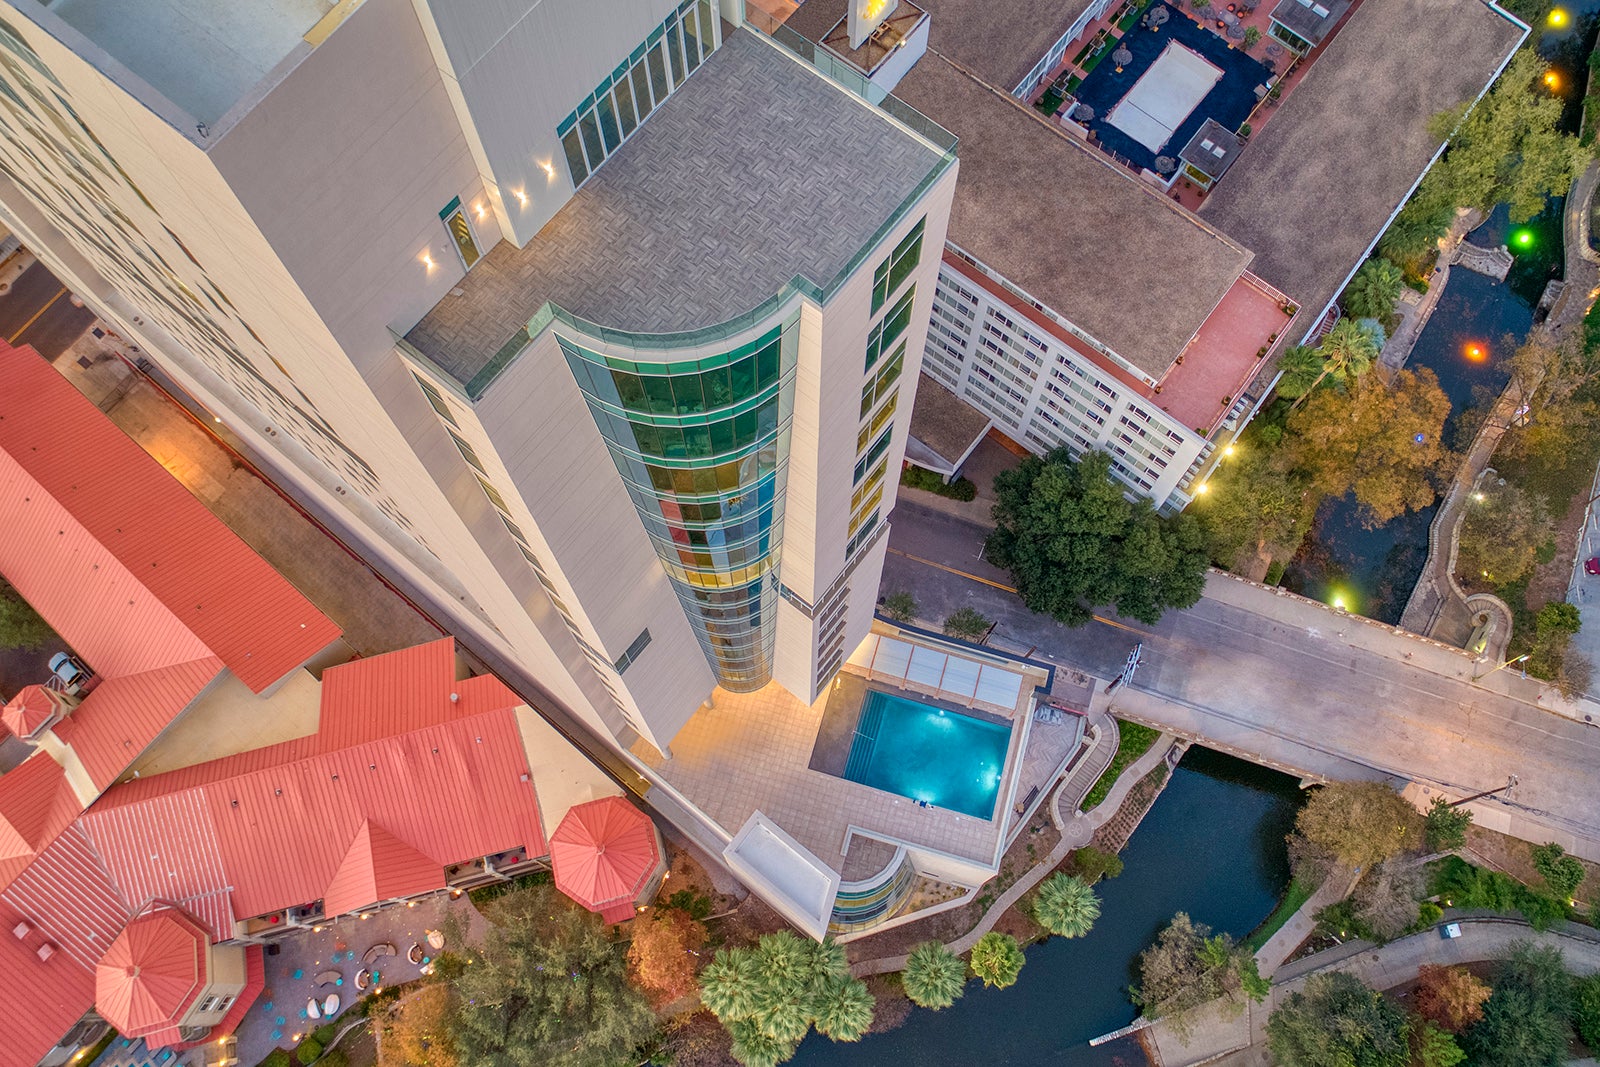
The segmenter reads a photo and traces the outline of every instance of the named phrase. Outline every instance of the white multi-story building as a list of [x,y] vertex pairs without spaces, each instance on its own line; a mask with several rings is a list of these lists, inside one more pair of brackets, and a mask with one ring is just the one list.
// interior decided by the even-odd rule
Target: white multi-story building
[[640,742],[660,753],[716,686],[746,692],[775,681],[809,703],[869,626],[956,172],[952,138],[930,123],[893,118],[742,23],[740,0],[534,0],[487,9],[419,0],[241,0],[223,5],[14,0],[0,8],[0,217],[128,343],[208,410],[304,500],[342,514],[378,563],[451,608],[456,631],[523,668],[556,704],[621,753]]

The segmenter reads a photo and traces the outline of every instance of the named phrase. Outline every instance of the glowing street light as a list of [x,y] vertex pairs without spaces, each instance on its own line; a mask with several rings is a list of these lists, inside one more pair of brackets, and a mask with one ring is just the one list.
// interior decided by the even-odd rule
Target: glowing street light
[[1546,72],[1543,79],[1545,85],[1553,91],[1558,90],[1560,85],[1560,76],[1554,70]]
[[1565,25],[1568,19],[1568,15],[1563,9],[1557,8],[1552,8],[1547,17],[1548,25],[1552,27],[1560,27]]
[[1226,457],[1232,457],[1235,453],[1235,445],[1229,444],[1224,449],[1222,454]]
[[1197,495],[1201,495],[1206,494],[1209,490],[1209,486],[1207,482],[1200,482],[1195,489]]

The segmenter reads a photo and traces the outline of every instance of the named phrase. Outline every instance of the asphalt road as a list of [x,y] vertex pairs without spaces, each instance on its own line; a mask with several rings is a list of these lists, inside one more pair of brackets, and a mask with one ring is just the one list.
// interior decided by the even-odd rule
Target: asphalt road
[[87,308],[74,307],[65,286],[41,263],[36,263],[20,275],[9,291],[0,295],[0,336],[15,345],[30,344],[46,358],[53,360],[82,334],[95,318]]
[[1143,659],[1126,699],[1144,717],[1301,770],[1341,777],[1355,768],[1428,782],[1465,794],[1502,786],[1515,774],[1519,782],[1501,804],[1508,818],[1536,820],[1552,831],[1600,841],[1600,729],[1538,708],[1538,687],[1507,670],[1474,684],[1465,659],[1311,604],[1244,587],[1229,587],[1229,603],[1209,595],[1191,610],[1168,612],[1154,627],[1106,616],[1075,630],[1028,611],[1007,587],[1008,576],[977,557],[984,528],[901,501],[895,510],[882,591],[910,590],[918,602],[918,618],[935,623],[957,607],[972,606],[997,623],[990,644],[1110,678],[1137,642],[1144,645]]

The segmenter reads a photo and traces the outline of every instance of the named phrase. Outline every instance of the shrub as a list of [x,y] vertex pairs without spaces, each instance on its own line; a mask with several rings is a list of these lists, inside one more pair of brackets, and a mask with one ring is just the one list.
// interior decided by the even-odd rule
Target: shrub
[[897,591],[885,597],[881,606],[883,614],[889,618],[902,623],[911,621],[916,615],[917,605],[912,595],[906,591]]
[[1117,854],[1089,846],[1085,846],[1073,852],[1073,863],[1076,869],[1085,882],[1092,885],[1102,878],[1111,878],[1122,874],[1124,863]]
[[1128,721],[1118,720],[1119,739],[1117,749],[1110,764],[1086,795],[1081,805],[1082,810],[1089,811],[1103,801],[1127,766],[1138,760],[1160,736],[1159,730]]
[[712,914],[713,901],[708,897],[688,889],[679,889],[660,902],[661,907],[683,911],[696,921],[703,921]]
[[348,1057],[344,1049],[337,1049],[326,1050],[318,1062],[317,1067],[348,1067]]
[[275,1048],[259,1063],[257,1067],[291,1067],[293,1060],[289,1052],[281,1048]]
[[329,1022],[312,1030],[310,1035],[325,1047],[331,1042],[338,1032],[339,1024],[335,1022]]
[[1600,1052],[1600,973],[1578,979],[1574,981],[1572,1015],[1574,1024],[1579,1036],[1592,1052]]
[[1443,909],[1431,901],[1423,901],[1419,906],[1418,926],[1425,927],[1437,924],[1443,917]]
[[949,1006],[964,993],[966,975],[963,961],[937,940],[923,943],[910,954],[902,979],[904,990],[913,1003],[938,1011]]
[[320,1057],[323,1047],[321,1043],[317,1041],[315,1037],[306,1037],[295,1050],[295,1057],[301,1065],[309,1065],[313,1063]]
[[1487,909],[1504,913],[1520,912],[1535,929],[1542,930],[1565,918],[1568,910],[1565,902],[1542,892],[1536,891],[1499,872],[1476,867],[1454,855],[1432,863],[1433,873],[1430,887],[1446,906]]
[[976,498],[976,486],[971,480],[961,475],[948,484],[937,473],[909,464],[902,471],[900,481],[902,486],[927,491],[966,503]]
[[1472,813],[1465,808],[1453,807],[1441,797],[1434,797],[1425,816],[1425,836],[1428,849],[1432,851],[1445,851],[1461,847],[1464,843],[1466,831],[1472,820]]
[[991,931],[979,939],[971,951],[970,962],[973,973],[989,987],[1004,988],[1014,984],[1025,961],[1025,956],[1015,937]]
[[1586,870],[1576,857],[1565,855],[1563,847],[1552,842],[1532,848],[1532,861],[1535,868],[1544,879],[1551,892],[1561,899],[1570,899],[1584,879]]
[[947,617],[943,624],[944,633],[949,636],[967,640],[976,640],[985,636],[993,624],[991,620],[972,608],[961,608]]

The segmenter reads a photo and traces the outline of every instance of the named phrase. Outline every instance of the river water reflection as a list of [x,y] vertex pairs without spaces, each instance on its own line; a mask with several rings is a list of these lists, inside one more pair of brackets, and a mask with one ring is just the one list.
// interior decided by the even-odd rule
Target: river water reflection
[[812,1034],[791,1063],[802,1066],[879,1067],[889,1064],[915,1064],[921,1067],[996,1067],[1049,1064],[1053,1067],[1104,1067],[1145,1062],[1137,1045],[1129,1040],[1091,1050],[1087,1040],[1130,1023],[1137,1014],[1127,995],[1136,958],[1177,911],[1187,911],[1195,920],[1242,938],[1272,911],[1288,877],[1285,842],[1301,797],[1293,778],[1203,749],[1191,749],[1123,854],[1125,873],[1097,886],[1104,910],[1090,935],[1073,941],[1056,938],[1030,948],[1017,985],[993,991],[971,981],[964,998],[942,1013],[916,1009],[900,1029],[841,1045]]

